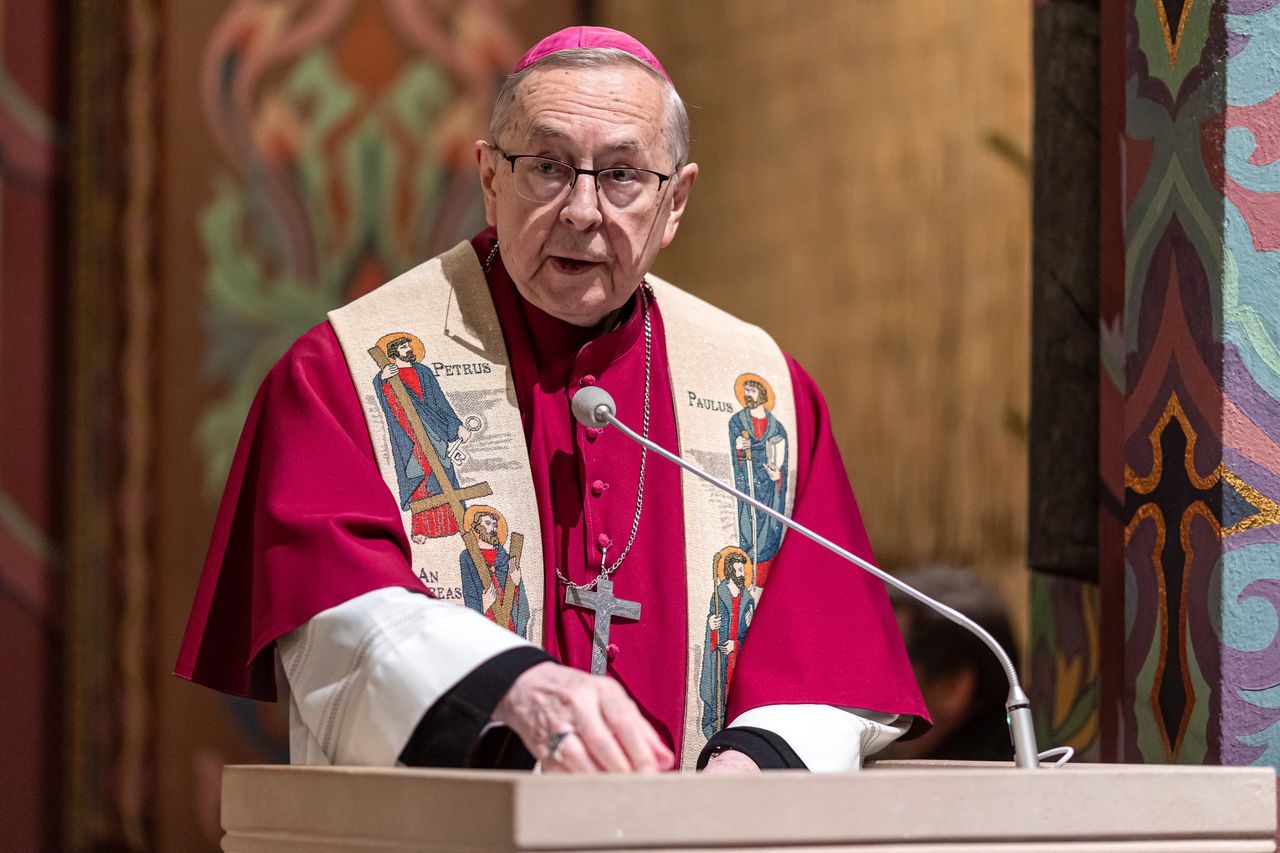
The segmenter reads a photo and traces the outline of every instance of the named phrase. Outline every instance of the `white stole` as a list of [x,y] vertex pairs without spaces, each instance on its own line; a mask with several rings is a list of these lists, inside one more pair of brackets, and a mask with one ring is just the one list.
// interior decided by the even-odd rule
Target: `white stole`
[[[465,241],[329,315],[361,401],[380,472],[401,509],[416,573],[434,597],[470,606],[536,644],[543,644],[546,575],[532,475],[506,347],[484,275],[470,244]],[[790,515],[795,495],[795,401],[786,359],[768,334],[653,276],[648,277],[664,321],[680,455],[725,481],[735,483]],[[754,555],[769,559],[781,535],[777,523],[688,473],[682,472],[688,634],[686,702],[682,765],[690,768],[706,741],[704,724],[715,730],[724,726],[726,654],[719,650],[730,635],[743,639],[762,589],[754,584]],[[721,617],[717,648],[707,650],[710,615],[730,612],[736,599],[737,626]],[[746,585],[725,580],[725,557],[742,554]],[[396,378],[381,380],[382,365],[401,352],[413,352]],[[747,384],[763,390],[769,399],[750,413],[743,412]],[[738,449],[736,440],[743,432],[750,447]]]

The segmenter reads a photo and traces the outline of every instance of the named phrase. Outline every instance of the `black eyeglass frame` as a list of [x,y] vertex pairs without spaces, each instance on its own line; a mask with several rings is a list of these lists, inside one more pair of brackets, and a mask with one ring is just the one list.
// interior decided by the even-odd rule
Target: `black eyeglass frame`
[[574,174],[568,186],[570,191],[574,189],[579,176],[586,175],[591,176],[597,192],[600,193],[599,178],[601,174],[616,170],[623,170],[648,173],[656,176],[659,180],[657,191],[657,196],[661,196],[664,184],[672,179],[675,173],[664,174],[651,169],[631,166],[615,166],[598,169],[586,169],[577,167],[563,161],[541,155],[525,154],[515,155],[508,153],[494,144],[486,143],[500,156],[510,164],[513,176],[517,160],[526,158],[544,160],[561,165],[571,170]]

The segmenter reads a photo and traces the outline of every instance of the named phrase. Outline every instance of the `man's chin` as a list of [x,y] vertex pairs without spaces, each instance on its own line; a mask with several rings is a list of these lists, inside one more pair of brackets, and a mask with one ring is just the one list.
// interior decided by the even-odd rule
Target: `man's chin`
[[564,322],[585,327],[594,326],[618,307],[610,304],[606,282],[599,280],[561,279],[553,276],[543,280],[548,286],[540,289],[539,308]]

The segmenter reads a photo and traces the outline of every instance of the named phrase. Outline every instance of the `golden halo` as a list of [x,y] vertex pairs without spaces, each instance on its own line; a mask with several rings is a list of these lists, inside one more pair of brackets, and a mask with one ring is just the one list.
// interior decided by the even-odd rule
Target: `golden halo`
[[728,546],[719,551],[715,556],[713,560],[714,571],[717,585],[725,579],[724,561],[726,557],[732,554],[741,555],[745,560],[744,575],[747,586],[753,585],[754,577],[754,565],[749,555],[742,548],[734,546]]
[[747,373],[739,376],[735,383],[735,394],[740,404],[746,409],[744,386],[749,381],[757,383],[765,389],[768,398],[763,406],[768,412],[773,410],[776,400],[771,384],[757,374]]
[[483,505],[473,505],[468,507],[465,513],[462,527],[464,531],[472,530],[476,514],[483,512],[496,515],[498,519],[497,532],[500,544],[506,545],[508,530],[508,524],[503,514],[491,506]]
[[416,336],[407,332],[394,332],[385,335],[378,339],[376,346],[385,353],[387,344],[391,341],[400,338],[409,338],[410,345],[418,363],[423,363],[425,359],[425,348],[420,339]]

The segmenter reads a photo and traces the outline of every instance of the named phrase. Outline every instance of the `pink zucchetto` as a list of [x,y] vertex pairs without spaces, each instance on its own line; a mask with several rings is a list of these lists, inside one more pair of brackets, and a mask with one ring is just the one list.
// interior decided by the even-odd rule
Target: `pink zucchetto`
[[638,40],[624,32],[604,27],[576,26],[563,29],[544,38],[527,51],[515,66],[512,73],[518,73],[548,55],[559,51],[584,48],[611,48],[623,51],[641,60],[656,70],[670,82],[670,77],[654,54]]

